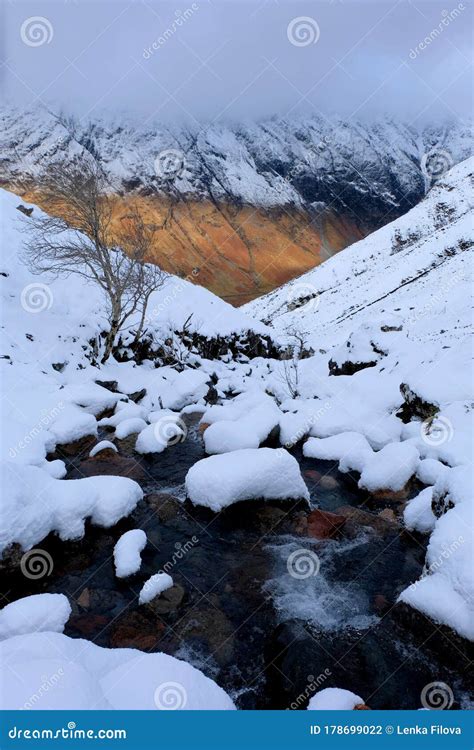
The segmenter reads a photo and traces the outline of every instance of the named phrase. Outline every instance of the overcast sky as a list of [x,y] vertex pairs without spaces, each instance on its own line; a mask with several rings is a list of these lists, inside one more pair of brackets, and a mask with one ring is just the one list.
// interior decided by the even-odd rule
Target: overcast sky
[[303,2],[296,0],[183,0],[179,3],[150,0],[38,0],[0,0],[4,16],[2,27],[2,88],[6,97],[27,104],[39,101],[70,109],[85,118],[101,111],[130,111],[142,120],[157,118],[167,121],[257,118],[320,111],[361,119],[387,112],[414,122],[449,116],[468,116],[472,111],[471,85],[472,4],[468,2],[417,0],[382,1],[326,0]]

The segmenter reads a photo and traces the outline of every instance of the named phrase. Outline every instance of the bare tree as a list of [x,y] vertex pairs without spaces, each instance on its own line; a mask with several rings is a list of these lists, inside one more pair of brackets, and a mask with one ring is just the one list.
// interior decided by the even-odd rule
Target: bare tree
[[291,328],[286,331],[292,342],[288,345],[286,352],[287,356],[283,361],[283,370],[282,379],[286,386],[289,394],[291,398],[297,398],[299,395],[300,361],[314,353],[312,349],[307,348],[307,335],[295,328]]
[[136,314],[140,317],[134,343],[138,341],[143,331],[147,303],[152,292],[163,284],[165,275],[158,267],[144,263],[153,248],[155,231],[153,226],[147,225],[137,209],[132,209],[118,233],[112,226],[114,200],[102,170],[93,160],[71,164],[60,163],[50,166],[39,182],[38,189],[48,214],[35,215],[25,221],[27,237],[22,258],[33,273],[49,273],[54,276],[76,274],[98,285],[106,299],[109,324],[102,361],[106,361],[112,352],[117,335],[132,316]]

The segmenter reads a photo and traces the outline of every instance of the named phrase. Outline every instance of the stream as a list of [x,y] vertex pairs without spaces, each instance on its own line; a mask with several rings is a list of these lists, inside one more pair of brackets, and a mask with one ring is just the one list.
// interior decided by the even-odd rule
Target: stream
[[[137,462],[145,497],[133,513],[110,530],[88,525],[82,541],[63,543],[51,534],[40,546],[54,558],[54,571],[45,579],[30,582],[17,571],[10,576],[9,589],[18,597],[45,591],[67,594],[74,610],[64,632],[71,637],[86,638],[106,647],[132,647],[147,651],[162,651],[191,662],[225,689],[241,709],[305,708],[308,699],[316,690],[337,686],[354,691],[373,709],[415,709],[421,707],[420,696],[424,686],[435,681],[444,681],[454,690],[454,707],[466,707],[468,688],[462,653],[456,665],[441,659],[427,630],[426,637],[416,639],[393,607],[399,592],[421,575],[427,541],[402,531],[396,522],[373,528],[352,523],[351,531],[333,539],[315,539],[300,532],[308,511],[304,503],[241,502],[217,514],[185,501],[184,481],[187,470],[205,455],[196,420],[191,418],[187,440],[151,457],[136,457],[132,440],[120,442],[120,452]],[[337,464],[306,459],[297,447],[293,450],[311,494],[311,506],[336,513],[341,506],[369,509],[354,480],[337,472]],[[146,531],[148,539],[139,574],[122,581],[115,577],[112,553],[115,542],[126,530],[139,527]],[[148,605],[138,606],[138,595],[145,580],[160,569],[172,575],[175,586]],[[318,566],[315,574],[289,575],[289,560],[299,556]],[[69,459],[68,477],[80,476],[80,459]]]

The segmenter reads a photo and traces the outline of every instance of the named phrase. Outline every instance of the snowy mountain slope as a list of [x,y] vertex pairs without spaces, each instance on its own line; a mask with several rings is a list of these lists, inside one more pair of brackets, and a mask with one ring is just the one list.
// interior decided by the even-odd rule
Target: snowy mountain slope
[[389,312],[398,316],[410,338],[428,344],[445,338],[451,342],[462,340],[468,331],[469,270],[472,257],[473,176],[474,160],[469,159],[455,167],[433,187],[422,202],[405,215],[343,251],[320,266],[274,291],[242,307],[247,314],[265,321],[280,335],[295,328],[303,332],[313,348],[332,346],[345,340],[355,328]]
[[[87,122],[49,112],[42,108],[26,111],[6,108],[1,117],[3,179],[34,173],[42,163],[63,154],[70,158],[84,149],[101,161],[117,190],[152,189],[166,193],[172,190],[184,195],[269,207],[292,205],[309,208],[316,203],[333,204],[337,210],[351,210],[371,227],[392,211],[396,215],[409,209],[423,196],[429,174],[423,174],[423,156],[435,150],[445,161],[436,167],[442,170],[470,156],[472,148],[469,124],[455,123],[418,129],[389,119],[367,124],[317,116],[294,119],[273,119],[259,123],[213,124],[190,130],[177,127],[170,129],[153,122],[142,125],[124,118],[98,117]],[[159,157],[170,149],[170,161]],[[435,166],[427,163],[428,173]]]
[[210,124],[190,130],[178,125],[166,129],[158,122],[140,123],[123,117],[99,116],[88,122],[54,114],[40,107],[27,111],[5,108],[0,116],[1,184],[41,204],[41,196],[32,194],[38,174],[52,159],[82,159],[84,154],[101,161],[117,197],[117,222],[126,214],[131,200],[138,203],[151,221],[162,229],[152,258],[167,271],[185,276],[197,270],[200,283],[236,305],[261,295],[314,266],[331,255],[409,210],[423,197],[428,187],[449,167],[472,154],[470,126],[460,122],[418,129],[386,118],[374,123],[347,122],[319,116],[227,124]]

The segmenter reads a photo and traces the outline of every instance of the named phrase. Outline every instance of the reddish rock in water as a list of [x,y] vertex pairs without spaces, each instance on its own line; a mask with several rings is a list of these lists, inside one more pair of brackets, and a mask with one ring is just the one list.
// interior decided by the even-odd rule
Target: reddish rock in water
[[158,619],[151,620],[140,613],[135,611],[131,611],[126,613],[117,623],[110,638],[110,646],[114,648],[135,648],[146,651],[156,649],[166,625]]
[[317,471],[312,469],[308,469],[303,472],[304,476],[312,481],[317,482],[321,479],[322,476],[320,472]]
[[95,456],[84,460],[71,473],[70,478],[77,478],[104,475],[110,475],[126,477],[138,481],[145,479],[145,473],[142,467],[134,458],[122,456],[110,449],[110,451],[102,451]]
[[356,704],[353,710],[371,710],[370,707],[364,704]]
[[315,509],[308,515],[307,522],[307,532],[309,536],[320,539],[332,538],[338,534],[344,525],[346,520],[344,516],[336,514],[331,512]]
[[98,632],[100,632],[109,621],[108,617],[104,615],[98,614],[80,613],[82,614],[74,615],[68,620],[68,628],[72,628],[80,634],[87,637],[96,636]]
[[68,457],[81,455],[89,452],[96,442],[97,440],[94,435],[87,435],[73,442],[65,444],[56,445],[56,452],[60,457],[63,456]]
[[376,594],[374,598],[374,609],[376,610],[377,614],[382,615],[386,613],[390,608],[390,603],[387,599],[383,594]]

